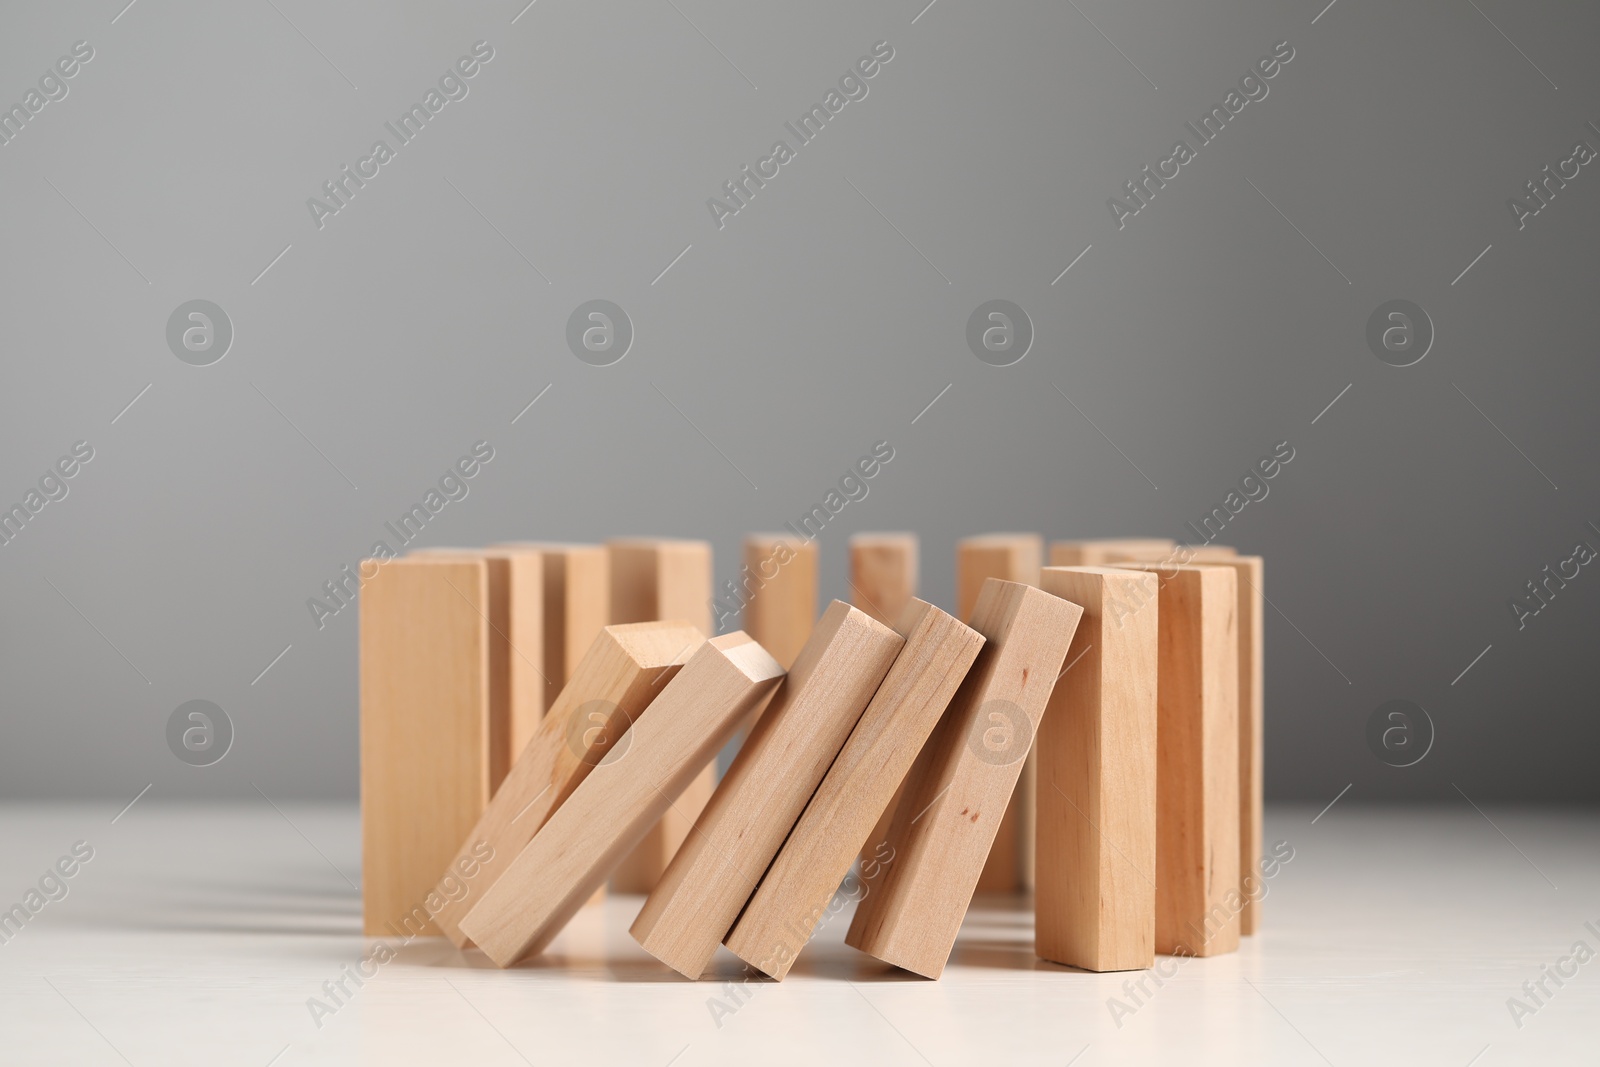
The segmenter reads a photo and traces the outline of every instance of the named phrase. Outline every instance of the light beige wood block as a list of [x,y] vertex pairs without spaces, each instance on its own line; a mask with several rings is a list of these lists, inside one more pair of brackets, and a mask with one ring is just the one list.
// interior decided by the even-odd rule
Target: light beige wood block
[[436,865],[432,877],[444,885],[447,878],[465,876],[467,868],[478,868],[468,880],[467,892],[441,893],[444,902],[435,915],[439,927],[458,945],[466,945],[467,938],[460,921],[506,871],[520,851],[579,784],[615,748],[629,726],[668,683],[703,640],[697,628],[683,621],[610,626],[603,629],[481,816],[455,839],[450,855]]
[[647,951],[688,978],[701,976],[883,680],[904,643],[899,634],[837,599],[821,617],[782,685],[752,730],[713,796],[631,927],[631,933]]
[[[708,637],[712,635],[713,557],[710,542],[695,540],[649,539],[612,539],[606,545],[610,561],[611,622],[622,623],[680,618],[693,622]],[[612,875],[611,888],[617,892],[646,894],[653,888],[714,790],[716,781],[714,764],[708,764]]]
[[462,922],[463,931],[502,968],[542,950],[732,735],[738,724],[770,696],[783,673],[777,662],[743,632],[735,632],[705,641],[624,736],[625,749],[593,770],[523,849]]
[[[957,543],[958,617],[969,621],[983,585],[990,578],[1038,586],[1045,544],[1041,535],[1032,533],[998,533],[965,538]],[[1032,758],[1023,766],[1020,784],[1009,805],[978,888],[978,892],[1014,892],[1032,888],[1034,875],[1034,815],[1037,803],[1037,774]]]
[[1091,971],[1146,969],[1153,964],[1155,939],[1157,692],[1159,594],[1155,574],[1118,569],[1089,567],[1044,568],[1042,589],[1082,607],[1083,613],[1046,710],[1036,745],[1040,778],[1035,901],[1035,952],[1042,958]]
[[1074,540],[1053,541],[1050,545],[1049,566],[1103,566],[1113,561],[1113,555],[1118,561],[1139,560],[1165,561],[1177,545],[1174,540],[1163,538],[1122,538],[1118,539]]
[[1240,843],[1237,577],[1228,566],[1131,563],[1118,565],[1158,575],[1159,600],[1156,916],[1156,952],[1204,957],[1237,950],[1244,899],[1241,892]]
[[744,540],[744,563],[742,596],[746,598],[743,613],[744,629],[788,669],[792,665],[807,641],[818,616],[818,551],[815,541],[806,541],[786,533],[749,534]]
[[364,934],[410,937],[440,933],[432,918],[436,880],[488,802],[490,781],[489,610],[488,566],[477,558],[411,556],[383,561],[361,592],[359,615],[359,677]]
[[917,592],[919,571],[919,542],[916,533],[874,533],[856,533],[849,540],[852,600],[856,607],[883,624],[894,627]]
[[1077,605],[1023,584],[990,580],[981,593],[970,623],[988,641],[909,773],[888,839],[894,854],[878,885],[862,898],[845,942],[892,964],[933,979],[942,973],[1034,738],[1083,610]]
[[610,611],[609,558],[605,548],[599,545],[535,542],[512,542],[491,547],[498,549],[537,550],[543,561],[543,661],[541,669],[546,680],[545,707],[551,707],[596,636],[607,623]]
[[[985,641],[982,635],[930,604],[914,599],[905,608],[895,628],[906,643],[725,940],[727,947],[750,965],[780,981],[787,973],[829,905],[864,841],[869,848],[866,870],[879,872],[893,863],[892,854],[875,854],[868,835],[962,682]],[[863,875],[862,893],[876,892],[876,878]]]

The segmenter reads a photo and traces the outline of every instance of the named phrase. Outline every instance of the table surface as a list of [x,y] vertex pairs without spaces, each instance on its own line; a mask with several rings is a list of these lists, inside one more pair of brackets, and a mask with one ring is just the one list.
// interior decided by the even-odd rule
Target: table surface
[[[843,945],[847,911],[826,923],[784,983],[742,983],[739,961],[721,951],[714,979],[691,984],[648,957],[626,933],[641,898],[616,896],[584,909],[543,958],[505,973],[439,939],[364,939],[360,934],[358,813],[353,805],[167,806],[147,797],[119,815],[120,803],[0,806],[0,909],[22,902],[43,879],[52,896],[0,948],[0,1054],[5,1063],[177,1065],[422,1064],[814,1064],[831,1060],[879,1065],[1040,1064],[1416,1064],[1597,1063],[1600,967],[1586,958],[1600,947],[1600,822],[1590,810],[1435,808],[1269,808],[1267,842],[1287,841],[1294,855],[1269,882],[1265,929],[1227,957],[1164,962],[1171,974],[1158,985],[1149,973],[1096,975],[1037,961],[1031,950],[1031,902],[1021,898],[980,898],[969,913],[945,976],[935,983],[890,968]],[[93,855],[59,883],[45,876],[78,844]],[[377,973],[358,984],[350,975],[361,960]]]

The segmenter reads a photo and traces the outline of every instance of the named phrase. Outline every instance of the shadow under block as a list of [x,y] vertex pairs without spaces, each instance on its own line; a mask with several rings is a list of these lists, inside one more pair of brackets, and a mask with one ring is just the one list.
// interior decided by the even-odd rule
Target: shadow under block
[[784,673],[776,661],[742,631],[705,641],[627,732],[614,755],[596,766],[521,851],[462,921],[462,929],[502,968],[543,949],[734,733],[739,723],[769,697]]
[[458,947],[467,945],[460,921],[503,873],[544,822],[607,754],[618,746],[628,723],[638,718],[703,640],[697,629],[686,622],[662,622],[604,628],[480,817],[457,837],[448,856],[436,864],[431,876],[443,886],[465,883],[467,892],[441,893],[443,902],[434,915],[437,925]]
[[1035,900],[1035,951],[1040,958],[1096,972],[1149,968],[1154,962],[1155,925],[1158,596],[1154,574],[1121,569],[1048,567],[1042,572],[1042,590],[1081,606],[1083,614],[1045,712],[1036,745],[1040,779]]
[[[1043,536],[1032,533],[997,533],[960,539],[957,548],[957,617],[968,621],[987,578],[1038,586],[1044,550]],[[1013,892],[1030,888],[1033,883],[1033,823],[1037,800],[1037,777],[1032,759],[1023,766],[1021,784],[1008,807],[978,887],[978,892]]]
[[1132,563],[1119,566],[1156,574],[1159,580],[1158,722],[1157,727],[1156,951],[1163,954],[1209,956],[1237,950],[1244,902],[1241,892],[1240,866],[1237,581],[1234,569],[1226,566]]
[[481,558],[410,556],[384,561],[361,591],[359,618],[360,777],[363,871],[363,932],[367,935],[438,935],[429,904],[437,878],[488,803],[490,776],[489,616],[488,567]]
[[[610,620],[613,624],[673,619],[689,620],[708,637],[714,633],[711,605],[713,594],[713,560],[711,543],[702,540],[642,539],[612,539],[606,543],[610,570]],[[646,894],[653,888],[714,790],[716,779],[714,764],[708,764],[612,875],[611,888],[617,892]]]
[[1112,539],[1056,541],[1050,544],[1049,566],[1102,566],[1115,561],[1141,560],[1166,561],[1176,548],[1176,541],[1164,538],[1124,538]]
[[[728,948],[750,965],[780,981],[790,969],[866,841],[870,852],[869,834],[966,675],[983,644],[983,636],[925,601],[911,600],[895,628],[905,644],[724,942]],[[864,878],[866,894],[875,891],[871,878]],[[880,871],[885,856],[875,855],[878,864],[867,869]]]
[[743,610],[743,628],[787,669],[792,666],[808,639],[818,616],[818,549],[815,541],[805,541],[787,534],[750,534],[744,540],[744,580],[748,584],[739,593],[746,598]]
[[632,925],[631,933],[647,951],[691,980],[701,976],[876,692],[904,643],[901,635],[836,599],[823,614],[782,685],[756,723],[713,796]]
[[918,591],[919,543],[916,533],[857,533],[850,538],[850,581],[854,605],[877,621],[894,627]]
[[880,882],[862,897],[845,943],[894,965],[936,979],[944,969],[1029,750],[1082,613],[1080,606],[1026,585],[990,579],[977,602],[970,624],[987,642],[911,769],[888,837],[893,859],[885,865]]
[[610,610],[608,554],[603,546],[595,545],[528,542],[516,542],[493,546],[493,550],[529,550],[538,551],[543,561],[543,673],[545,680],[545,707],[551,707],[595,637],[607,623]]

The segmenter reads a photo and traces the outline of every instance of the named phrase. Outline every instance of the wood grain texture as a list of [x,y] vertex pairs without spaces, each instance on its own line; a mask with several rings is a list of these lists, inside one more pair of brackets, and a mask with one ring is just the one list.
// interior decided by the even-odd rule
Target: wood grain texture
[[788,669],[794,662],[807,641],[818,616],[818,549],[815,541],[803,541],[792,535],[780,533],[753,533],[744,540],[744,629]]
[[543,561],[543,660],[541,669],[545,679],[545,708],[551,707],[600,630],[607,624],[610,612],[609,557],[603,545],[537,542],[513,542],[492,546],[496,550],[538,550]]
[[700,977],[880,685],[904,643],[900,635],[841,601],[833,601],[817,624],[786,679],[751,732],[707,806],[632,925],[631,933],[647,951],[688,978]]
[[488,567],[482,558],[412,556],[375,562],[378,570],[360,591],[359,638],[363,932],[368,935],[433,936],[440,932],[430,916],[435,881],[488,802],[490,775]]
[[777,662],[742,631],[705,641],[623,737],[627,747],[592,770],[463,919],[461,928],[502,968],[542,950],[727,741],[739,723],[769,697],[784,672]]
[[[616,624],[678,618],[692,623],[708,637],[712,635],[713,559],[711,543],[698,540],[647,539],[613,539],[606,543],[610,563],[611,621]],[[610,887],[617,892],[647,894],[656,884],[716,786],[715,766],[709,763],[613,873]]]
[[[957,545],[957,569],[958,617],[969,622],[984,583],[990,578],[1038,586],[1044,548],[1043,536],[1033,533],[996,533],[962,539]],[[1034,877],[1034,825],[1037,802],[1037,766],[1031,757],[1024,765],[1018,790],[1013,794],[978,887],[978,892],[1014,892],[1032,888]]]
[[919,570],[919,542],[916,533],[874,533],[857,533],[850,538],[850,580],[853,602],[856,607],[884,625],[895,626],[917,593]]
[[933,979],[942,973],[1000,825],[1082,613],[1081,607],[1030,586],[990,579],[980,596],[970,624],[988,640],[910,772],[888,837],[893,856],[878,885],[861,900],[845,942],[896,966]]
[[1166,560],[1176,546],[1175,540],[1163,538],[1121,538],[1117,539],[1075,540],[1054,541],[1050,545],[1049,566],[1103,566],[1112,561],[1113,553],[1121,560]]
[[455,839],[450,855],[436,865],[431,877],[444,884],[445,879],[466,874],[464,868],[477,866],[465,893],[447,892],[434,917],[439,928],[459,946],[467,943],[460,921],[502,874],[547,819],[618,742],[630,722],[636,719],[704,640],[697,629],[686,622],[627,624],[603,629],[481,816]]
[[1158,592],[1153,574],[1106,568],[1047,568],[1042,572],[1042,589],[1082,607],[1083,614],[1046,710],[1036,746],[1040,778],[1034,949],[1041,958],[1091,971],[1139,970],[1154,964],[1155,927]]
[[1158,738],[1157,781],[1156,952],[1204,957],[1237,950],[1243,901],[1240,877],[1237,581],[1234,569],[1224,566],[1129,563],[1118,566],[1155,573],[1159,577]]
[[[864,842],[868,847],[865,871],[875,872],[892,862],[892,854],[877,854],[868,835],[966,675],[984,642],[983,636],[927,602],[913,599],[904,609],[895,629],[905,641],[899,654],[724,942],[729,949],[748,963],[779,981],[784,977],[829,906]],[[873,893],[876,879],[863,875],[863,893]]]

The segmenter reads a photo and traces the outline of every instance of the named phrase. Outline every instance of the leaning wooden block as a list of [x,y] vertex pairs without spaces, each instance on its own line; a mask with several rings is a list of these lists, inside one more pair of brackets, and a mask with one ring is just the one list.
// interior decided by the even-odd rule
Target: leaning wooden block
[[597,545],[527,542],[513,542],[493,547],[497,549],[536,550],[543,560],[543,674],[546,681],[546,708],[552,706],[601,628],[607,624],[610,606],[609,579],[609,560],[605,548]]
[[462,929],[502,968],[543,949],[730,737],[740,721],[768,698],[784,672],[777,662],[743,632],[734,632],[705,642],[624,736],[617,753],[589,774],[462,921]]
[[606,627],[597,638],[474,827],[458,835],[447,858],[436,865],[431,876],[445,890],[465,880],[466,891],[440,892],[443,902],[434,917],[439,927],[460,947],[468,942],[460,921],[505,872],[526,843],[600,761],[612,751],[629,726],[677,672],[703,640],[697,628],[686,622],[657,622]]
[[904,643],[900,635],[840,601],[834,601],[819,621],[785,681],[750,734],[718,788],[631,927],[632,934],[648,952],[691,979],[700,977],[872,698]]
[[877,621],[890,626],[895,626],[918,591],[919,543],[916,533],[857,533],[850,538],[850,581],[854,605]]
[[[670,619],[690,620],[709,637],[714,632],[711,608],[713,593],[713,560],[711,543],[698,540],[645,539],[612,539],[606,545],[610,562],[611,622],[615,624]],[[646,894],[653,888],[714,790],[716,782],[714,765],[709,763],[613,874],[611,885],[618,892]]]
[[1118,539],[1078,540],[1055,541],[1050,544],[1050,566],[1102,566],[1114,561],[1140,560],[1164,561],[1168,558],[1176,546],[1175,540],[1163,538],[1122,538]]
[[380,562],[361,592],[359,638],[363,933],[410,937],[439,934],[428,907],[438,876],[488,803],[490,779],[489,598],[487,565],[477,558],[409,556]]
[[1092,971],[1138,970],[1153,965],[1155,932],[1158,600],[1155,575],[1119,569],[1048,567],[1042,572],[1042,589],[1084,608],[1062,673],[1049,700],[1036,745],[1040,777],[1035,908],[1035,951],[1042,958]]
[[744,542],[744,570],[739,595],[744,601],[743,627],[787,669],[793,664],[809,637],[818,615],[818,556],[816,542],[779,533],[747,535]]
[[[895,628],[906,642],[725,941],[728,948],[752,966],[779,980],[785,976],[845,877],[873,827],[967,673],[985,640],[980,634],[925,601],[912,600]],[[885,855],[875,855],[877,871],[888,861]],[[865,893],[876,889],[866,880]]]
[[1237,950],[1243,901],[1240,868],[1237,582],[1232,567],[1128,563],[1120,566],[1156,574],[1159,578],[1158,737],[1157,779],[1156,952],[1206,956]]
[[893,855],[880,884],[862,898],[845,942],[895,965],[934,979],[942,973],[1013,791],[1083,610],[1077,605],[1026,585],[990,580],[981,594],[970,623],[988,641],[912,768],[888,838]]
[[[984,583],[991,578],[1038,586],[1043,553],[1043,536],[1032,533],[999,533],[966,538],[958,542],[957,557],[958,616],[969,621]],[[1037,771],[1032,756],[1023,766],[1020,785],[1009,804],[977,890],[981,892],[1014,892],[1032,887],[1034,875],[1034,815],[1037,803]]]

